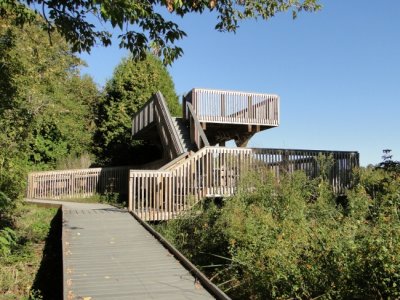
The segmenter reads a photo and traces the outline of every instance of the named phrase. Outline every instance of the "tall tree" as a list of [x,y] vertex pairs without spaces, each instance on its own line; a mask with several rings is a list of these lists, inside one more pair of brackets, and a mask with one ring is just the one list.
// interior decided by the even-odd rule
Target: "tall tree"
[[[119,36],[119,46],[129,49],[135,57],[143,57],[151,49],[159,55],[163,57],[164,63],[169,64],[183,53],[182,49],[175,45],[176,41],[187,35],[180,29],[176,23],[165,19],[159,12],[161,6],[171,13],[183,17],[190,13],[202,13],[206,11],[215,11],[218,19],[215,29],[222,31],[235,32],[239,26],[239,20],[260,18],[266,20],[281,12],[291,11],[294,19],[300,11],[315,11],[321,9],[320,0],[191,0],[187,1],[177,0],[155,0],[147,1],[141,0],[137,1],[131,0],[97,0],[1,0],[0,5],[0,14],[2,18],[11,8],[14,13],[16,23],[21,24],[31,21],[35,13],[43,16],[47,22],[45,29],[50,32],[56,29],[72,44],[74,51],[89,51],[98,41],[106,46],[111,45],[111,32],[104,30],[103,26],[99,29],[88,15],[94,15],[100,22],[110,23],[112,27],[119,27],[122,32]],[[34,11],[26,8],[31,7]]]
[[70,155],[80,155],[90,149],[92,134],[94,130],[92,109],[98,93],[96,86],[90,78],[81,78],[79,74],[79,66],[82,62],[74,55],[65,40],[57,33],[52,34],[54,43],[50,46],[47,34],[40,29],[44,23],[38,16],[31,24],[21,28],[14,25],[11,17],[0,19],[0,129],[0,191],[5,193],[12,198],[17,197],[22,190],[23,177],[30,165],[53,167],[61,160]]
[[112,165],[133,164],[139,163],[132,152],[139,143],[131,138],[131,121],[133,116],[151,97],[156,91],[161,91],[167,102],[168,107],[173,115],[177,115],[180,111],[178,100],[172,79],[167,70],[162,64],[160,60],[152,55],[148,55],[145,60],[139,61],[135,61],[130,58],[124,59],[115,69],[112,79],[107,82],[104,93],[104,96],[100,102],[98,108],[96,143],[96,153],[99,159],[99,163],[103,165],[114,164]]

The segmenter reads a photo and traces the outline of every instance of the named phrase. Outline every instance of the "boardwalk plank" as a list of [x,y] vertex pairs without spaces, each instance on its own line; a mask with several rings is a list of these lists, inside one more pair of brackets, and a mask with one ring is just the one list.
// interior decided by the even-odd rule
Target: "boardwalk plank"
[[110,206],[95,204],[82,206],[76,203],[63,204],[63,250],[64,272],[64,299],[94,299],[214,299],[204,288],[197,284],[194,277],[146,230],[125,210],[116,209]]

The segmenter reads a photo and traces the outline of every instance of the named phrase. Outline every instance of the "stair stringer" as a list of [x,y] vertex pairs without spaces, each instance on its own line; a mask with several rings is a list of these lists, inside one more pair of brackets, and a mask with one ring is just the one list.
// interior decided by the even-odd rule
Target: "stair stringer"
[[156,125],[158,135],[164,150],[164,157],[170,161],[183,154],[187,151],[185,144],[176,126],[168,108],[165,100],[161,92],[157,92],[132,118],[132,134],[133,138],[141,139],[145,139],[149,137],[147,130],[153,130],[154,125]]

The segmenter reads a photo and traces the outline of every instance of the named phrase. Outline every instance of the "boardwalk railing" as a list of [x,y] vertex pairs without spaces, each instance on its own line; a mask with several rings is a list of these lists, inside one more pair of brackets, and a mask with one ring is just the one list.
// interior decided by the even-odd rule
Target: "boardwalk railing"
[[351,170],[358,165],[358,152],[342,152],[272,149],[248,149],[238,148],[232,149],[221,147],[205,147],[192,156],[178,164],[170,171],[153,171],[131,170],[129,177],[129,209],[145,220],[165,220],[173,218],[191,207],[201,199],[205,197],[230,196],[234,194],[237,188],[240,177],[249,170],[255,170],[259,168],[270,169],[278,178],[282,173],[293,172],[297,170],[302,170],[312,178],[318,176],[321,172],[318,160],[320,155],[332,157],[333,164],[326,174],[336,193],[340,193],[351,184]]
[[168,109],[163,95],[158,91],[134,116],[132,120],[132,136],[134,136],[142,130],[154,122],[156,122],[165,151],[169,159],[173,159],[185,152],[184,151],[184,147],[177,131],[173,123],[172,118]]
[[[279,126],[279,97],[275,95],[255,93],[249,93],[234,91],[228,91],[204,89],[199,89],[195,88],[184,97],[183,105],[185,110],[185,103],[191,103],[200,122],[222,123],[239,124],[259,125],[270,126]],[[186,118],[189,118],[186,113]]]
[[101,168],[57,171],[34,172],[29,174],[28,179],[27,198],[40,199],[61,199],[87,197],[97,194],[112,192],[124,195],[129,195],[129,209],[145,220],[164,220],[173,218],[205,197],[229,196],[235,194],[240,177],[249,170],[266,169],[271,171],[279,178],[282,174],[299,170],[304,171],[309,177],[313,178],[321,174],[321,165],[319,161],[322,157],[331,157],[332,163],[326,171],[326,176],[336,193],[341,193],[351,185],[351,170],[359,165],[359,157],[357,152],[340,152],[305,150],[232,148],[218,147],[205,147],[193,155],[176,163],[169,170],[129,170],[129,167]]
[[128,195],[128,185],[129,167],[116,167],[112,168],[95,168],[71,170],[54,171],[34,172],[28,174],[27,198],[34,199],[59,199],[74,198],[89,197],[96,194],[113,193],[118,193],[124,195]]

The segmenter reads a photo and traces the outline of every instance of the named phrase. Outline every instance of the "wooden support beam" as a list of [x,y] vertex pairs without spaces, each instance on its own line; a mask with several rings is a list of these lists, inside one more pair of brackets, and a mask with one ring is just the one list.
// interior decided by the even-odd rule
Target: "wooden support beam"
[[254,134],[255,133],[247,133],[249,134],[244,134],[236,138],[235,139],[235,143],[237,146],[238,147],[246,147],[249,141]]

